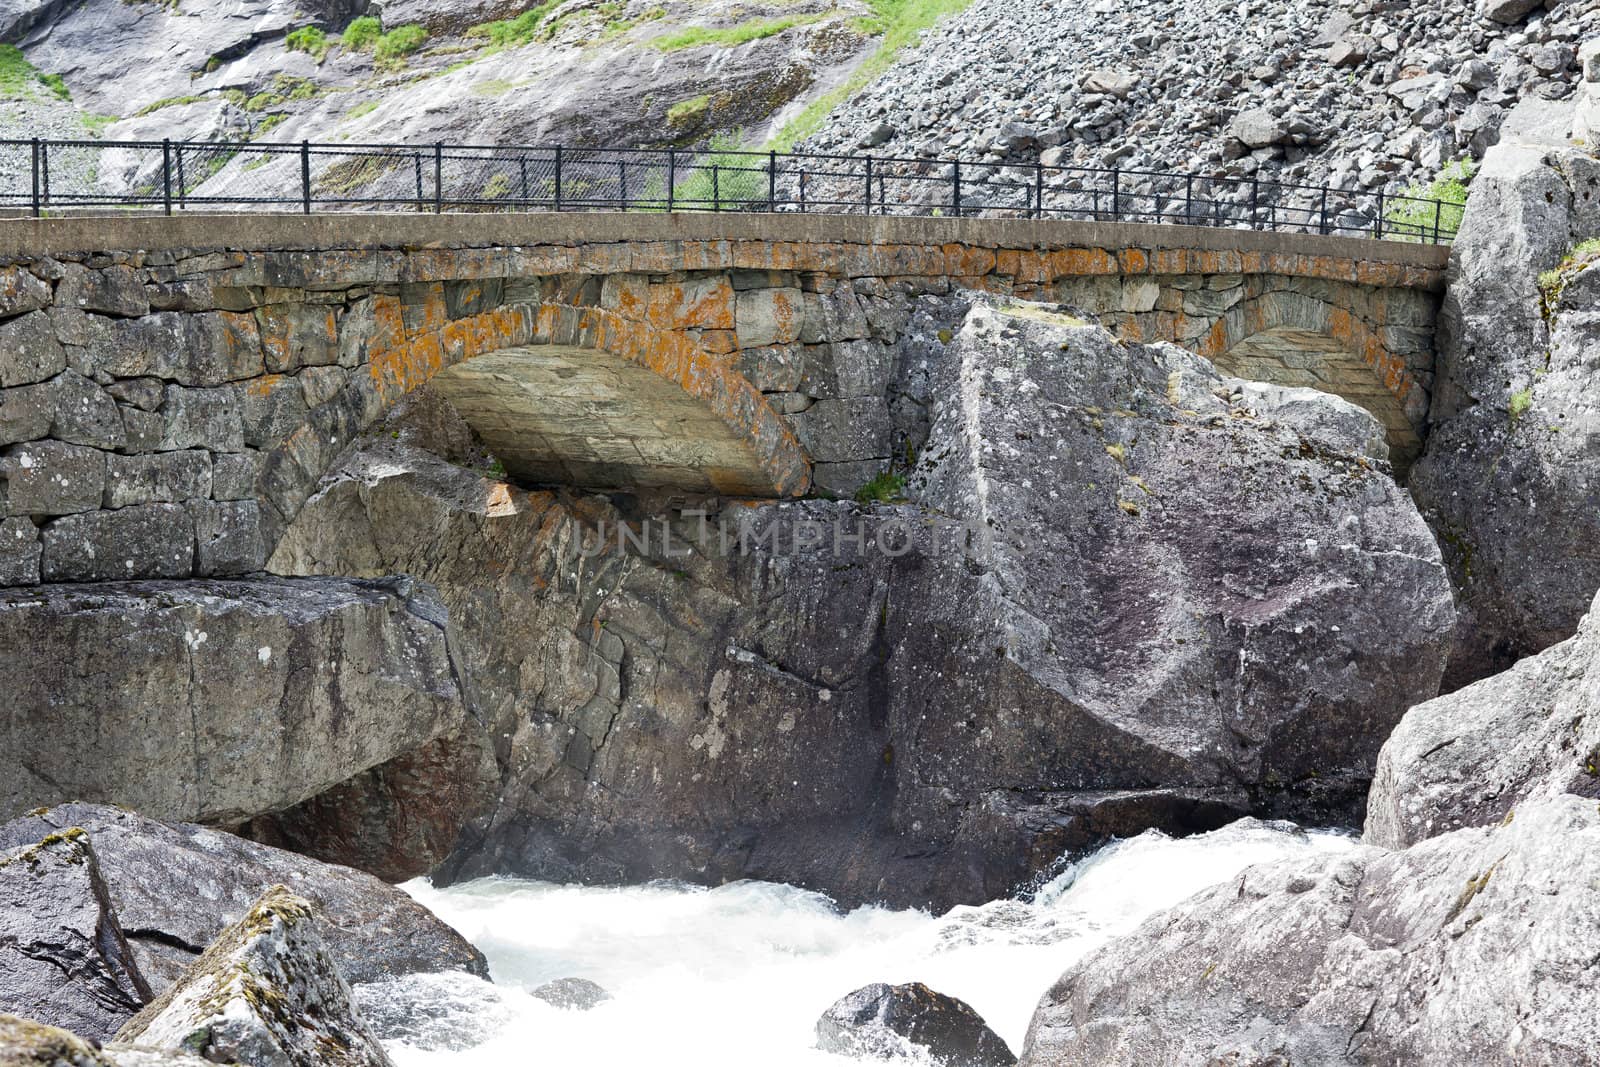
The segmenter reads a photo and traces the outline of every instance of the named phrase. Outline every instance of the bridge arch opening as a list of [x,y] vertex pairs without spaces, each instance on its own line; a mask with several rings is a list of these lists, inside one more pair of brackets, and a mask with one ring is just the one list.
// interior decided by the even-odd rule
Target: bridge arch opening
[[1225,374],[1280,385],[1312,388],[1338,395],[1372,414],[1383,425],[1396,475],[1402,478],[1423,448],[1414,392],[1422,388],[1405,369],[1404,361],[1386,350],[1376,332],[1347,311],[1320,300],[1293,292],[1273,292],[1241,303],[1217,321],[1201,349]]

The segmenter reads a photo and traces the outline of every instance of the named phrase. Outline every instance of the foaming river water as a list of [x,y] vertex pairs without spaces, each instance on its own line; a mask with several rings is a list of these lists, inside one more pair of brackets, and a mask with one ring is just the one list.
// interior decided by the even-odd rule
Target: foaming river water
[[[1071,866],[1032,895],[934,914],[869,907],[842,912],[823,896],[783,885],[746,881],[712,889],[665,883],[623,888],[587,888],[505,878],[483,879],[441,890],[420,879],[403,887],[481,948],[490,963],[496,986],[462,974],[414,976],[357,990],[363,1009],[406,1034],[385,1044],[398,1067],[491,1067],[533,1062],[714,1067],[823,1067],[853,1062],[812,1048],[815,1020],[835,999],[869,982],[920,982],[969,1002],[1017,1052],[1038,998],[1069,964],[1149,916],[1253,864],[1351,847],[1354,839],[1337,833],[1301,831],[1287,824],[1246,820],[1214,832],[1178,840],[1153,832],[1108,846]],[[557,1009],[525,992],[569,975],[591,979],[610,991],[612,999],[587,1012]]]

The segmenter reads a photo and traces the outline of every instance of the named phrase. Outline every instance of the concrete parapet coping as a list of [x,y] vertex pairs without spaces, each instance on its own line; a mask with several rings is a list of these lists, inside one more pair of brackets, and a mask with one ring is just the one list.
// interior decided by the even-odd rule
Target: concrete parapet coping
[[1020,219],[858,216],[787,213],[710,213],[571,212],[565,213],[335,213],[306,215],[267,213],[149,215],[0,220],[0,259],[118,251],[152,252],[214,248],[253,251],[585,244],[636,241],[753,241],[888,245],[962,245],[1002,249],[1087,248],[1220,251],[1333,258],[1439,272],[1441,282],[1450,246],[1272,231],[1173,225]]

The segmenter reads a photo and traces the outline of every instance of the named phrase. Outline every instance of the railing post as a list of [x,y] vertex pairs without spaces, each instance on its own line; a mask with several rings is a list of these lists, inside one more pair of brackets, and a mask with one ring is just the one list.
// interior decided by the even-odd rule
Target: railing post
[[527,162],[526,154],[519,153],[518,159],[519,167],[522,204],[525,209],[530,199],[530,193],[528,181]]
[[422,157],[420,152],[413,152],[415,185],[415,206],[417,211],[422,212],[424,203],[424,185],[423,180]]
[[1044,191],[1044,168],[1041,159],[1036,161],[1035,186],[1035,207],[1034,218],[1039,219],[1044,218],[1044,207],[1043,203]]
[[303,214],[311,214],[311,199],[312,195],[310,169],[310,141],[302,140],[300,156],[301,163],[302,195]]
[[775,211],[776,205],[776,187],[777,155],[776,150],[769,152],[769,166],[768,170],[769,186],[769,200],[768,211]]
[[1111,211],[1113,224],[1120,221],[1120,169],[1114,168],[1112,174],[1112,200]]
[[675,149],[669,148],[667,152],[668,158],[666,183],[667,201],[667,213],[673,213],[675,206],[675,184],[676,154]]
[[712,166],[713,188],[713,208],[714,212],[720,212],[720,166],[714,162]]
[[806,199],[807,189],[807,173],[802,167],[799,177],[799,207],[801,213],[806,213],[807,209]]
[[442,142],[436,142],[434,146],[434,214],[441,214],[443,201],[442,190],[442,178],[443,146]]
[[1193,174],[1186,175],[1185,206],[1185,223],[1192,226],[1194,222],[1193,203]]
[[960,163],[958,159],[953,164],[953,189],[952,202],[953,216],[960,218],[962,213],[961,176]]
[[1384,192],[1380,190],[1377,200],[1377,215],[1374,226],[1374,239],[1382,239],[1384,231],[1385,205],[1385,196]]
[[866,192],[864,206],[864,213],[870,215],[872,211],[872,192],[873,170],[873,161],[871,156],[866,156],[865,161]]
[[163,198],[164,214],[168,216],[172,214],[171,176],[171,143],[169,139],[164,139],[162,143],[163,149]]
[[1442,201],[1435,199],[1435,217],[1433,229],[1433,243],[1436,244],[1440,243],[1440,238],[1442,215]]
[[32,176],[32,213],[35,218],[40,217],[41,213],[41,141],[37,136],[31,139],[32,154],[31,158]]
[[555,211],[562,211],[562,176],[563,148],[559,145],[554,148],[554,193]]
[[1320,233],[1323,235],[1329,235],[1329,225],[1328,204],[1329,188],[1325,185],[1321,191],[1320,220]]
[[629,204],[627,191],[626,168],[626,159],[624,158],[618,162],[619,170],[619,195],[621,202],[622,210],[627,211]]
[[176,169],[176,193],[180,210],[186,209],[186,198],[187,192],[186,174],[184,162],[184,143],[180,140],[175,147]]
[[1258,209],[1259,205],[1259,177],[1253,175],[1252,182],[1250,204],[1250,221],[1252,229],[1259,229]]

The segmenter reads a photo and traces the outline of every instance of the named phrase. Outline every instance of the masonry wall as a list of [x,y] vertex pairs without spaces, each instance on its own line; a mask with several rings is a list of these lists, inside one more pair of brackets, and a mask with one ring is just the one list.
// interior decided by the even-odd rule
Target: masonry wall
[[1179,340],[1217,358],[1263,330],[1280,339],[1320,328],[1363,361],[1407,418],[1425,415],[1431,368],[1431,325],[1443,259],[1437,250],[1315,237],[1289,246],[1280,234],[987,220],[475,216],[456,218],[216,219],[12,222],[0,225],[0,584],[233,574],[255,571],[339,451],[405,393],[465,359],[525,344],[601,347],[651,370],[706,405],[746,444],[750,467],[774,496],[855,488],[888,462],[891,434],[884,352],[904,327],[914,295],[959,287],[1079,304],[1130,336]]

